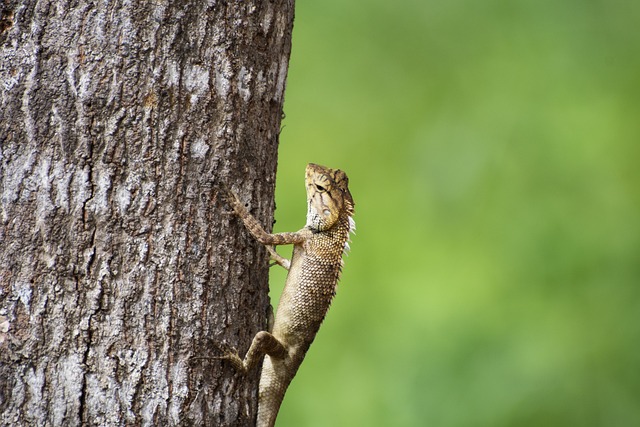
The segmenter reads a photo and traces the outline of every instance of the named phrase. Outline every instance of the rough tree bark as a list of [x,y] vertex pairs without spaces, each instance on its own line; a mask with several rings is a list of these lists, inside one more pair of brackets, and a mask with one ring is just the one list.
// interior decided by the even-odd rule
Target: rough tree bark
[[213,342],[224,342],[245,351],[255,333],[266,326],[268,254],[253,241],[218,196],[221,182],[234,188],[266,226],[272,223],[277,149],[293,19],[293,0],[170,1],[82,0],[8,0],[0,12],[0,218],[0,424],[40,426],[115,425],[251,425],[256,410],[257,373],[241,381],[227,364],[200,358],[213,356]]

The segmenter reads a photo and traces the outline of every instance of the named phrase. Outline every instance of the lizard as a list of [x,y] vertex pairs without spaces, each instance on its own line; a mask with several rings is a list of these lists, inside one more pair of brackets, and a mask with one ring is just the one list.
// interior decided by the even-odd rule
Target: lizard
[[[269,331],[261,331],[256,334],[243,360],[234,349],[228,349],[221,358],[229,360],[239,372],[246,374],[253,369],[263,360],[262,370],[259,383],[257,427],[273,427],[287,388],[294,377],[317,333],[335,295],[343,264],[342,255],[349,250],[349,234],[355,231],[354,212],[354,202],[348,187],[348,177],[343,171],[309,163],[306,168],[305,180],[308,206],[306,224],[300,231],[268,234],[233,192],[227,190],[227,199],[233,210],[256,240],[266,246],[275,262],[289,271],[272,326]],[[278,255],[272,246],[293,244],[293,253],[290,261]]]

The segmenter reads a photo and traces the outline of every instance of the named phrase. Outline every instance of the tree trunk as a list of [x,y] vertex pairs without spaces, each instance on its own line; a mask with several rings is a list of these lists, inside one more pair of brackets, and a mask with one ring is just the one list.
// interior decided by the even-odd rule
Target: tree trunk
[[226,343],[245,352],[255,332],[266,328],[268,257],[229,211],[218,190],[223,184],[234,188],[266,227],[272,224],[278,141],[293,19],[293,0],[227,1],[8,0],[0,12],[0,296],[0,424],[37,426],[118,425],[252,425],[256,410],[258,371],[243,379],[228,365],[208,358],[216,355],[214,343]]

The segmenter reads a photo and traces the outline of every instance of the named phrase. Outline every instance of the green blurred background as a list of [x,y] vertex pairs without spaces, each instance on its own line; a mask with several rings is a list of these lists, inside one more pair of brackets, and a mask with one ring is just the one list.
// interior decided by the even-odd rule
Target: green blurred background
[[[281,141],[277,188],[276,231],[292,231],[304,226],[304,169],[307,161],[344,169],[350,177],[358,227],[335,302],[283,404],[278,426],[640,426],[640,166],[640,1],[358,1],[330,0],[321,2],[298,1]],[[277,300],[284,278],[284,272],[272,268],[272,297]]]

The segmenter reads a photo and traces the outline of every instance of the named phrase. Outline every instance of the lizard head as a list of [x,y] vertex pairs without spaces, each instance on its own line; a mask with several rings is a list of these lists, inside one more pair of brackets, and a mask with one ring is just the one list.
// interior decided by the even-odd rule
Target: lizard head
[[342,170],[329,168],[311,163],[306,167],[306,186],[308,206],[307,222],[307,226],[312,229],[322,231],[330,228],[342,217],[352,217],[354,210],[354,203],[348,187],[348,177]]

